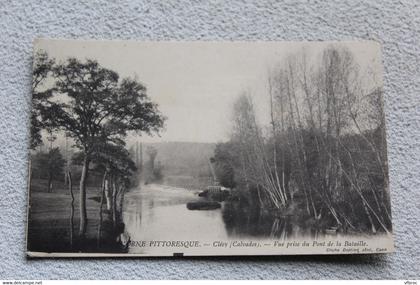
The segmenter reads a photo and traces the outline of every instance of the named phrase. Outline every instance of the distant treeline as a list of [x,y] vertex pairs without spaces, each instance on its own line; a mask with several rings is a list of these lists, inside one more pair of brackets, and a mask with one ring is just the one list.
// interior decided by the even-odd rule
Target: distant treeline
[[[272,69],[267,79],[268,95],[244,93],[237,100],[233,109],[233,126],[230,142],[217,144],[214,155],[217,176],[222,185],[233,188],[252,207],[259,207],[264,211],[278,215],[285,214],[299,215],[308,220],[347,232],[391,232],[391,218],[388,188],[388,174],[384,118],[382,102],[382,88],[374,79],[362,74],[351,53],[346,49],[331,46],[318,55],[310,57],[303,52],[291,55]],[[251,95],[266,96],[270,107],[270,124],[262,127],[257,120]]]
[[160,183],[171,186],[189,189],[205,189],[205,187],[214,183],[210,168],[210,159],[213,155],[216,144],[212,143],[180,142],[161,142],[157,143],[142,143],[142,155],[136,149],[136,145],[131,145],[130,150],[131,158],[135,161],[137,156],[142,158],[140,175],[143,182],[156,183]]

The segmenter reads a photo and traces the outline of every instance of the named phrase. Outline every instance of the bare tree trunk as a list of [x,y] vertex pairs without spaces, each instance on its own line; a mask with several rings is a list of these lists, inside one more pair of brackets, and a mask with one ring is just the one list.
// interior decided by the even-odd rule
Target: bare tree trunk
[[[343,173],[344,175],[354,188],[361,199],[364,204],[365,202],[365,205],[371,212],[376,219],[380,225],[384,230],[387,234],[390,234],[389,230],[387,228],[380,217],[378,215],[370,205],[364,196],[361,189],[358,184],[353,182],[350,175],[345,171],[343,169]],[[334,160],[336,159],[331,160],[335,163],[338,163]],[[331,154],[329,154],[331,158],[332,158]]]
[[68,181],[69,190],[71,198],[70,217],[70,243],[71,249],[73,248],[73,244],[74,226],[74,195],[72,187],[72,178],[71,173],[72,172],[68,171],[66,180]]
[[278,173],[277,160],[277,135],[274,116],[273,103],[273,84],[272,79],[273,78],[269,77],[268,84],[269,84],[270,106],[270,113],[272,129],[273,143],[273,162],[275,179],[278,190],[283,198],[284,202],[284,204],[286,204],[287,198],[287,194],[285,190],[282,186]]
[[104,185],[104,190],[106,202],[106,207],[108,211],[111,211],[112,209],[112,203],[111,192],[112,186],[111,188],[112,181],[112,177],[106,177],[105,180],[106,178]]
[[[368,203],[366,199],[364,197],[359,184],[357,174],[356,167],[354,162],[353,157],[349,149],[339,140],[339,141],[343,148],[347,153],[350,161],[351,163],[353,175],[353,179],[352,183],[354,183],[360,190],[360,194],[358,193],[361,196],[362,200],[362,204],[371,226],[372,233],[376,233],[377,231],[372,218],[369,208],[372,209],[372,212],[375,213],[372,207],[368,207]],[[372,191],[374,196],[375,198],[375,195],[374,191]],[[349,174],[350,177],[348,178],[349,180],[351,176],[351,174]],[[357,188],[356,191],[357,193]]]
[[[289,184],[289,174],[286,182],[286,175],[285,170],[286,166],[285,161],[285,156],[284,145],[281,149],[281,171],[282,171],[281,175],[281,179],[282,187],[284,190],[286,197],[288,196],[291,200],[293,203],[293,194],[288,184]],[[283,96],[279,95],[279,98],[278,102],[280,106],[280,119],[281,133],[284,137],[285,133],[284,124],[284,109]],[[281,75],[279,72],[279,84],[283,84],[281,82]],[[282,92],[281,87],[280,85],[279,90],[279,94]],[[288,142],[286,144],[288,147],[290,152],[290,146]]]
[[362,201],[365,212],[371,225],[371,227],[372,233],[376,234],[376,228],[373,222],[373,220],[370,214],[369,209],[368,209],[365,201]]
[[[298,118],[298,125],[301,126],[299,110],[298,109],[294,87],[294,81],[293,79],[294,75],[291,64],[289,62],[288,67],[288,74],[286,74],[287,94],[290,115],[292,136],[295,149],[297,165],[298,169],[299,177],[298,187],[302,188],[305,198],[306,208],[308,215],[311,215],[308,196],[308,190],[306,185],[306,181],[304,173],[305,171],[305,166],[301,159],[301,151],[304,156],[303,143],[303,139],[299,140],[300,136],[297,135],[296,129],[295,118],[294,113],[293,102],[295,103],[296,111]],[[294,101],[291,100],[293,96]]]
[[47,188],[48,186],[48,193],[51,193],[52,191],[52,174],[53,173],[49,172],[48,179],[48,183]]
[[85,155],[83,162],[83,166],[81,178],[80,183],[79,204],[80,210],[79,208],[80,214],[80,219],[79,236],[84,237],[86,233],[87,225],[87,220],[86,199],[86,187],[88,175],[88,170],[90,162],[86,154]]
[[107,179],[107,171],[105,171],[102,182],[101,187],[101,195],[99,213],[99,221],[97,239],[97,248],[100,248],[100,246],[102,230],[103,217],[102,212],[104,199],[106,188],[105,190],[105,186]]
[[260,187],[261,186],[257,185],[257,192],[259,203],[260,210],[261,208],[265,208],[264,202],[263,201],[261,197],[260,191]]
[[119,212],[120,218],[122,217],[124,201],[125,196],[125,192],[126,190],[124,186],[121,186],[121,187],[119,191],[120,195],[119,206]]
[[117,196],[117,187],[115,179],[114,178],[112,185],[112,217],[114,225],[115,227],[117,223],[117,202],[116,204]]

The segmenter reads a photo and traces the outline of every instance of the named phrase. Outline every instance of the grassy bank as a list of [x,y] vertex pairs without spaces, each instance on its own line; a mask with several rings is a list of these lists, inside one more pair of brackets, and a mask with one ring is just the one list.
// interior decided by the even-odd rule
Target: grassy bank
[[48,193],[45,180],[36,179],[32,181],[30,195],[28,223],[28,251],[59,252],[81,251],[84,252],[115,252],[120,250],[116,241],[117,233],[114,231],[112,222],[106,210],[103,211],[103,220],[101,230],[101,239],[98,245],[98,230],[100,223],[100,188],[90,186],[87,190],[87,208],[88,224],[85,237],[82,241],[78,236],[79,222],[79,193],[77,184],[73,186],[74,197],[73,228],[73,239],[71,229],[71,196],[67,187],[61,182],[54,182],[53,192]]

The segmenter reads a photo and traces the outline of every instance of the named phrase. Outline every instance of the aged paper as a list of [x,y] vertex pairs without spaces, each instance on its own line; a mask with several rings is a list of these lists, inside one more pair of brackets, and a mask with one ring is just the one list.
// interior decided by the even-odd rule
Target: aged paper
[[393,241],[383,101],[381,49],[378,43],[367,41],[341,42],[151,42],[51,40],[35,40],[32,88],[33,94],[31,123],[27,252],[32,257],[79,256],[152,256],[330,254],[367,254],[393,252]]

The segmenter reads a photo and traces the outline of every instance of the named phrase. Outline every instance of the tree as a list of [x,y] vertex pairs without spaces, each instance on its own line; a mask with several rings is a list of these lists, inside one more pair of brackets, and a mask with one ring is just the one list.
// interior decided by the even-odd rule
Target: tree
[[48,179],[48,183],[47,186],[48,192],[52,192],[52,180],[63,174],[63,168],[65,161],[59,150],[58,146],[57,148],[52,148],[48,153],[41,152],[37,154],[34,158],[34,164],[36,165],[37,169],[41,170]]
[[146,93],[146,87],[134,79],[126,78],[119,81],[119,76],[116,72],[99,65],[97,61],[89,60],[82,62],[74,58],[70,58],[65,62],[54,67],[55,85],[53,89],[54,95],[49,101],[43,112],[43,118],[46,125],[56,129],[66,131],[74,141],[76,146],[83,153],[82,172],[80,183],[80,222],[79,235],[84,236],[87,224],[86,203],[86,183],[89,172],[89,166],[95,153],[95,146],[105,143],[120,143],[129,131],[150,133],[157,132],[163,127],[165,118],[159,112],[156,104],[151,101]]
[[152,172],[155,166],[155,161],[157,154],[158,153],[156,148],[152,146],[148,146],[146,150],[146,152],[149,157],[149,167]]
[[130,184],[130,180],[129,179],[137,169],[135,163],[130,157],[130,152],[124,148],[125,144],[123,143],[117,144],[106,143],[98,145],[92,158],[92,162],[95,162],[97,168],[102,169],[104,185],[103,186],[103,195],[106,199],[107,205],[107,210],[111,211],[114,223],[114,225],[117,223],[118,213],[117,197],[119,196],[121,201],[120,206],[120,214],[122,210],[122,201],[126,190]]
[[155,180],[155,160],[157,156],[158,152],[156,148],[152,146],[148,146],[146,150],[146,152],[149,158],[147,171],[146,176],[146,181],[151,182]]
[[[130,156],[130,152],[125,147],[125,141],[121,141],[115,144],[106,142],[97,144],[91,158],[91,164],[93,164],[92,171],[102,176],[101,190],[101,194],[99,212],[100,219],[98,229],[98,247],[101,241],[103,217],[103,210],[104,198],[106,201],[106,206],[108,214],[110,214],[115,229],[117,229],[120,222],[125,192],[132,185],[132,181],[130,179],[137,170],[135,163]],[[78,152],[73,157],[73,163],[80,165],[83,161],[84,154],[82,152]],[[119,203],[116,202],[119,196]]]
[[234,145],[231,143],[218,143],[214,151],[214,157],[211,162],[215,164],[215,172],[217,179],[223,187],[233,188],[236,186],[234,168],[235,162]]
[[233,182],[238,190],[258,193],[259,200],[249,197],[250,204],[258,202],[262,205],[277,212],[292,212],[301,211],[308,219],[308,224],[315,223],[319,225],[334,226],[344,231],[348,229],[359,231],[370,228],[372,233],[381,230],[388,233],[391,226],[391,219],[387,192],[388,186],[384,119],[382,101],[382,91],[375,80],[370,80],[361,76],[361,69],[350,50],[336,45],[332,45],[309,58],[305,51],[291,54],[269,71],[268,85],[270,125],[257,125],[251,98],[245,94],[239,97],[232,108],[233,124],[231,140],[216,147],[214,157],[219,180],[226,184]]
[[157,161],[157,165],[155,167],[154,165],[153,174],[153,180],[156,182],[162,181],[164,176],[163,171],[164,168],[161,162],[162,161]]
[[41,118],[41,111],[48,98],[51,97],[51,89],[46,88],[42,89],[47,78],[51,73],[55,63],[54,59],[48,58],[48,54],[44,51],[40,51],[35,54],[34,59],[33,67],[32,88],[32,108],[31,113],[30,144],[30,148],[34,149],[36,147],[42,143],[41,137],[40,133],[43,125]]
[[240,162],[239,173],[239,178],[244,181],[245,189],[251,194],[257,193],[259,198],[261,190],[269,197],[268,200],[276,209],[284,208],[286,204],[284,192],[273,170],[273,160],[268,158],[266,151],[266,143],[259,125],[257,124],[253,102],[249,94],[242,94],[235,102],[233,108],[233,128],[231,141],[238,145],[238,157]]

